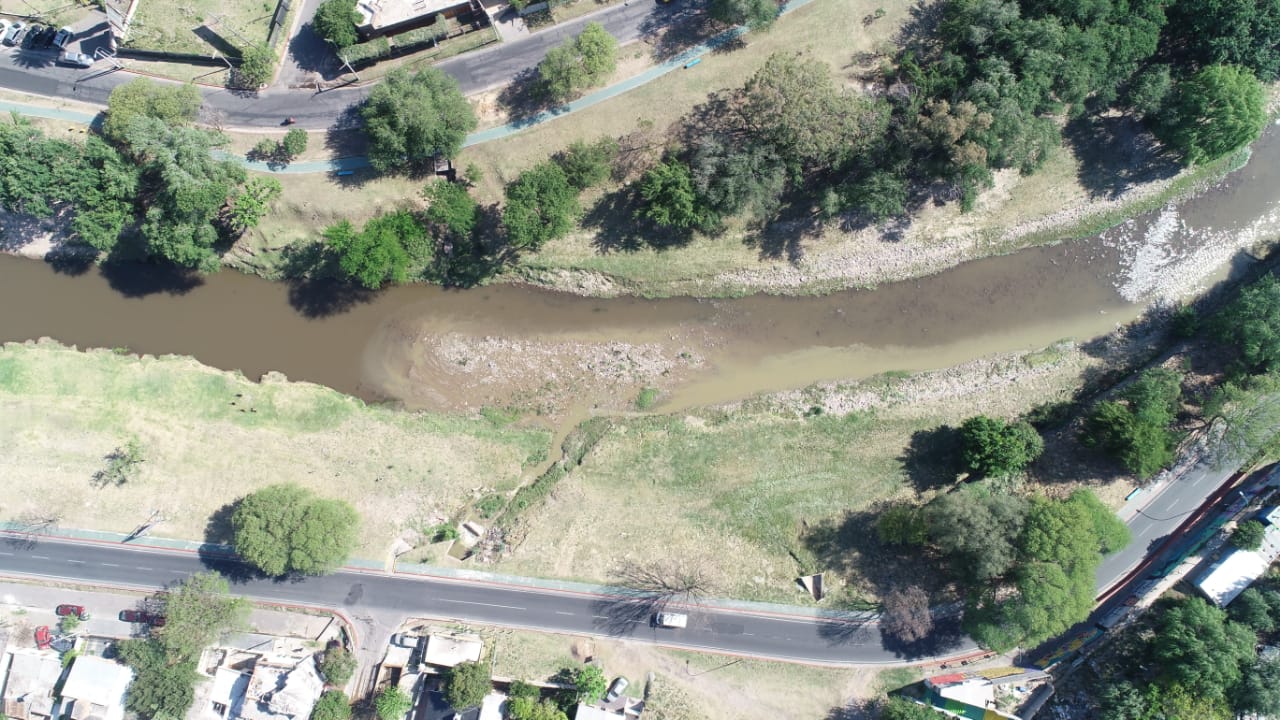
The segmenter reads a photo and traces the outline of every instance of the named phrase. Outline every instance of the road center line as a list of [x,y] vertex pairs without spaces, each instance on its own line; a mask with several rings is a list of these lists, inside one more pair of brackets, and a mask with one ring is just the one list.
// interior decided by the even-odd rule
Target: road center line
[[561,611],[555,611],[556,615],[572,616],[575,614],[571,612]]
[[43,556],[34,555],[30,556],[34,559],[48,560],[51,559],[47,556]]
[[527,608],[520,607],[471,601],[444,599],[442,598],[438,601],[443,602],[462,604],[475,605],[491,607],[523,611]]
[[143,570],[148,571],[153,570],[153,568],[140,566],[135,566],[135,569]]
[[120,567],[120,565],[119,564],[111,563],[101,563],[102,565],[110,567]]
[[77,564],[84,564],[87,562],[82,560],[68,559],[70,560],[67,560],[68,563]]

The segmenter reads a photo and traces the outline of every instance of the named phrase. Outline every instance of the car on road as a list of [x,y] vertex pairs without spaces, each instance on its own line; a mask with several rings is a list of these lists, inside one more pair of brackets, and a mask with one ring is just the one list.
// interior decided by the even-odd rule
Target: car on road
[[616,701],[629,685],[629,681],[624,677],[619,676],[611,683],[605,696],[605,702],[612,702]]
[[38,24],[34,24],[28,28],[24,37],[23,46],[29,48],[34,48],[39,46],[40,41],[43,36],[46,27]]
[[45,28],[41,35],[38,42],[38,46],[41,48],[48,48],[52,46],[57,33],[56,29],[51,26]]
[[74,34],[70,28],[64,26],[57,31],[53,37],[52,44],[59,49],[64,49],[74,38]]
[[127,623],[144,624],[153,627],[162,627],[165,623],[165,618],[157,614],[140,610],[122,610],[119,614],[119,620]]
[[65,65],[82,68],[90,68],[94,63],[93,58],[88,55],[81,53],[63,51],[58,58],[59,63]]
[[44,650],[50,648],[52,643],[52,638],[49,626],[40,626],[35,631],[34,638],[38,649]]
[[654,619],[655,625],[659,627],[674,628],[687,628],[688,616],[682,613],[660,612],[655,614]]
[[14,45],[20,42],[21,36],[25,30],[26,24],[20,21],[15,21],[7,29],[3,37],[3,43],[7,45]]
[[71,604],[61,604],[56,607],[55,614],[60,617],[73,616],[82,621],[89,619],[89,614],[83,606]]

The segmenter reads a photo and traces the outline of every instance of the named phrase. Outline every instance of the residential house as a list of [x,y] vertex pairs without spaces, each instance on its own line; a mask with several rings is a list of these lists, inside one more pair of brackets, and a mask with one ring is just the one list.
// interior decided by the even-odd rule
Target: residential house
[[96,656],[86,655],[77,657],[71,665],[61,692],[62,702],[63,720],[123,720],[125,696],[133,677],[133,670],[126,665]]
[[1270,566],[1280,557],[1280,507],[1274,507],[1256,517],[1266,526],[1261,548],[1252,551],[1235,548],[1226,552],[1192,583],[1208,598],[1219,607],[1225,607],[1254,582],[1265,574]]
[[20,648],[6,651],[0,658],[0,686],[3,690],[1,711],[3,715],[14,720],[48,720],[53,712],[53,690],[63,671],[58,653],[52,651],[29,648]]

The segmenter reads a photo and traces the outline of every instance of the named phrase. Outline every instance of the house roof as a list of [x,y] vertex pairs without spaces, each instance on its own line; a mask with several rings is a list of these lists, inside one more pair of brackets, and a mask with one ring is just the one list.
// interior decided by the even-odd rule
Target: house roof
[[424,663],[445,667],[452,667],[464,662],[476,662],[480,659],[483,648],[483,640],[477,636],[471,635],[452,635],[432,634],[427,637],[426,647],[424,653]]
[[361,16],[361,21],[357,24],[362,27],[367,27],[375,33],[420,19],[424,20],[453,7],[467,4],[467,0],[361,0],[357,3],[356,10]]
[[3,712],[15,716],[21,715],[18,707],[23,706],[32,713],[47,715],[51,713],[53,704],[52,689],[63,672],[58,653],[27,648],[19,648],[6,653],[0,661],[0,669],[8,668],[4,678],[3,694],[4,702]]
[[618,720],[625,716],[621,713],[606,710],[596,706],[579,703],[575,711],[574,720]]
[[238,716],[247,720],[306,720],[323,689],[324,683],[317,670],[313,657],[309,657],[293,667],[279,667],[260,662],[256,664],[246,692],[246,699]]
[[69,698],[108,708],[122,704],[125,693],[133,677],[133,671],[128,666],[98,657],[86,655],[76,658],[72,664],[61,693],[64,698]]
[[1262,546],[1257,551],[1232,550],[1208,568],[1194,584],[1217,606],[1225,607],[1256,580],[1266,573],[1267,569],[1280,555],[1280,526],[1270,525],[1264,535]]

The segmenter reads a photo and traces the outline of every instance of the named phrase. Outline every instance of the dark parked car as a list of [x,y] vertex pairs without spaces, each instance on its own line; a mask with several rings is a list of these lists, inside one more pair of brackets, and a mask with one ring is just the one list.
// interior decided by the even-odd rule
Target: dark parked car
[[48,48],[52,46],[57,33],[57,31],[52,27],[46,27],[39,38],[38,47],[43,48]]
[[68,604],[62,604],[57,606],[55,611],[57,615],[61,617],[70,616],[74,616],[83,621],[89,619],[89,615],[83,606]]
[[119,615],[119,620],[123,622],[132,623],[143,624],[154,627],[162,627],[165,623],[165,617],[145,611],[135,610],[122,610]]
[[38,47],[41,38],[46,28],[38,24],[34,24],[28,28],[23,40],[23,47],[32,48]]

